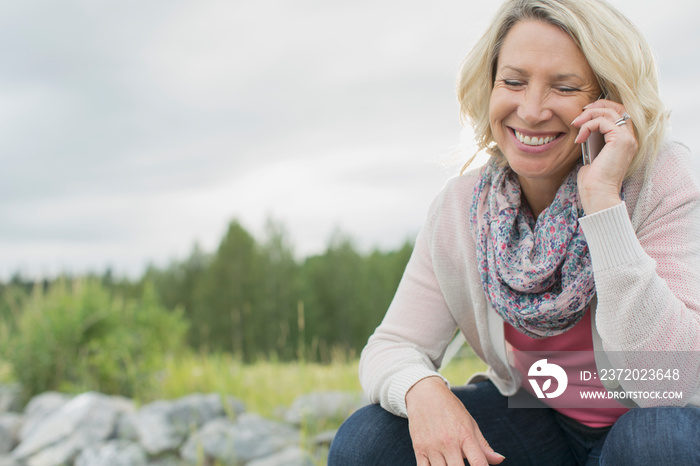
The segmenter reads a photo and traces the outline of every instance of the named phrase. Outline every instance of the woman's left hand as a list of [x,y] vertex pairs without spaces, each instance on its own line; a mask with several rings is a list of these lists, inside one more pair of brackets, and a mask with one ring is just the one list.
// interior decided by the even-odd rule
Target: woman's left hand
[[605,144],[600,152],[594,159],[591,164],[583,166],[578,173],[578,186],[579,194],[585,213],[588,215],[621,203],[620,194],[623,181],[628,168],[637,151],[638,146],[631,119],[627,119],[624,124],[616,124],[626,113],[624,106],[619,103],[601,99],[586,106],[583,112],[571,124],[580,129],[575,143],[583,143],[594,130],[602,133],[605,139]]

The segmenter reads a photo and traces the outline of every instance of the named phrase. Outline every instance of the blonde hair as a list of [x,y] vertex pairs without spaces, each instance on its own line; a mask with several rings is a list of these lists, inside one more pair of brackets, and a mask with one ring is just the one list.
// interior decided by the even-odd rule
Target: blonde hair
[[[504,161],[501,153],[495,142],[489,123],[489,104],[499,53],[506,35],[515,24],[523,20],[536,20],[557,26],[567,33],[582,51],[598,80],[599,85],[607,99],[623,104],[633,123],[638,145],[638,150],[627,172],[627,177],[645,162],[653,160],[664,139],[668,116],[658,92],[656,63],[652,52],[641,33],[624,15],[602,0],[507,0],[500,8],[489,28],[462,63],[458,77],[457,90],[462,122],[470,124],[474,130],[478,151],[485,150]],[[473,156],[465,166],[472,162]]]

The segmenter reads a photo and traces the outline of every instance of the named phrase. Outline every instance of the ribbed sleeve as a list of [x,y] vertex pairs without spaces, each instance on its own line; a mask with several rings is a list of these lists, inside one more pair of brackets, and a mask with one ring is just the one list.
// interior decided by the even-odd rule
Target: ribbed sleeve
[[618,205],[578,219],[588,243],[596,246],[590,248],[591,256],[594,272],[603,271],[634,262],[646,254],[640,244],[630,220],[625,202],[622,202]]

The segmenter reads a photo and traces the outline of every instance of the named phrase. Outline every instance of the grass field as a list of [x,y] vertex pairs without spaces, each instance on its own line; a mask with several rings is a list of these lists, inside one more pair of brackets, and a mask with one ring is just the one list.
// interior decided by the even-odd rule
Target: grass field
[[[244,364],[230,355],[201,355],[192,354],[175,360],[169,360],[161,375],[154,391],[145,395],[142,402],[158,399],[170,399],[196,392],[216,392],[235,396],[245,402],[249,410],[272,418],[279,407],[287,407],[300,395],[316,391],[361,391],[358,376],[358,362],[355,358],[351,360],[341,357],[335,357],[332,364],[322,364],[307,362],[289,362],[259,361],[254,364]],[[486,369],[483,363],[475,357],[471,356],[453,360],[442,372],[452,385],[462,385],[472,373]]]
[[[288,407],[298,396],[317,391],[361,391],[358,376],[358,360],[336,355],[330,365],[304,361],[282,362],[271,360],[261,360],[253,364],[245,364],[235,357],[227,354],[203,354],[190,353],[175,359],[169,359],[156,377],[158,382],[138,393],[136,401],[141,404],[160,399],[172,399],[198,392],[203,393],[214,392],[233,396],[243,401],[249,410],[267,417],[273,417],[280,407]],[[440,372],[454,385],[462,385],[472,373],[485,370],[485,365],[471,353],[464,357],[456,358]],[[0,359],[0,383],[13,382],[11,367]]]

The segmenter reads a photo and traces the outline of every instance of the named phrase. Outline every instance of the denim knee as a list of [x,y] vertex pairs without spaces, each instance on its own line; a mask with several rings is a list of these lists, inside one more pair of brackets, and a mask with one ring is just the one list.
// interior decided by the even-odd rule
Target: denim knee
[[632,466],[648,464],[700,464],[700,444],[696,441],[700,425],[700,409],[693,407],[656,407],[634,409],[620,417],[610,430],[603,446],[600,462],[601,466],[611,465]]
[[328,457],[328,466],[387,465],[396,465],[415,464],[415,457],[406,419],[395,416],[377,405],[369,405],[357,411],[344,422],[339,429],[331,445]]

